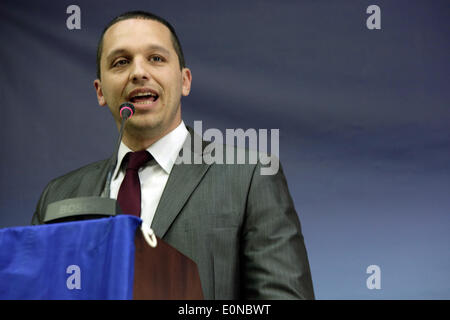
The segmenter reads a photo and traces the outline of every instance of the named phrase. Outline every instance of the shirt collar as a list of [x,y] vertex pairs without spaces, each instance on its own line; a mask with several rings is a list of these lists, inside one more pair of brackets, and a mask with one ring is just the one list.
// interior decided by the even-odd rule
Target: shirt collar
[[[189,133],[183,121],[182,120],[179,126],[147,148],[147,151],[152,155],[155,160],[168,175],[170,173],[182,147]],[[133,151],[122,142],[121,142],[118,153],[116,166],[114,171],[113,178],[114,180],[116,178],[121,166],[123,159],[128,152],[132,152]]]

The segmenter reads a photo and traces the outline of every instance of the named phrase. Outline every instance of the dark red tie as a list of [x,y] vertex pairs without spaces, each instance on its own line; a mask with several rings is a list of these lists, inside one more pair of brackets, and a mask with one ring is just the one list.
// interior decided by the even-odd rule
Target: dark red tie
[[125,214],[130,214],[135,216],[140,217],[141,209],[141,193],[140,182],[139,178],[138,173],[139,168],[152,159],[150,153],[145,150],[140,151],[127,153],[125,157],[128,157],[128,160],[125,177],[120,187],[117,199],[120,207]]

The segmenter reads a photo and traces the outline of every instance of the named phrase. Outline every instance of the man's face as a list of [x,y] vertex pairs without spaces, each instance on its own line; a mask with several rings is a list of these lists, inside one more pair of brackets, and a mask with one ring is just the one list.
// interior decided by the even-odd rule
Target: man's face
[[136,137],[163,136],[175,128],[181,121],[180,98],[189,94],[191,82],[191,75],[190,70],[186,68],[180,69],[177,53],[173,47],[170,30],[165,26],[157,21],[142,19],[129,19],[117,23],[110,27],[104,35],[103,42],[103,47],[100,64],[101,68],[101,79],[95,79],[94,84],[99,104],[103,106],[108,105],[118,126],[120,125],[119,107],[122,103],[130,101],[134,104],[136,110],[134,115],[127,123],[126,131],[131,135]]

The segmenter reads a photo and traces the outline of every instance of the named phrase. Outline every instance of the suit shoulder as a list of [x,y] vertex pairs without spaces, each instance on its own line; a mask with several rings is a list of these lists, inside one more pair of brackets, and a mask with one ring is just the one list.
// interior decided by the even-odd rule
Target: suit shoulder
[[107,168],[108,160],[106,159],[89,164],[58,177],[50,181],[44,189],[39,200],[34,214],[32,220],[32,224],[39,224],[43,223],[43,215],[48,204],[57,201],[70,198],[93,195],[95,193],[96,187],[102,179],[103,173]]
[[81,167],[77,169],[71,171],[65,174],[60,176],[53,179],[49,182],[49,185],[59,185],[64,184],[70,181],[71,184],[76,184],[76,181],[80,180],[85,176],[93,172],[102,168],[107,164],[108,160],[109,159],[104,159]]

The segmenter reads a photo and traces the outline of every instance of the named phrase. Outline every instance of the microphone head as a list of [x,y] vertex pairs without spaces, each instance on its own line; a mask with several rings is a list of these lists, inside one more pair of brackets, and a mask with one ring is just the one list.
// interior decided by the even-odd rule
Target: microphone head
[[123,118],[125,120],[132,117],[135,111],[135,108],[133,104],[129,102],[124,102],[126,103],[121,104],[119,108],[119,112],[122,119]]

